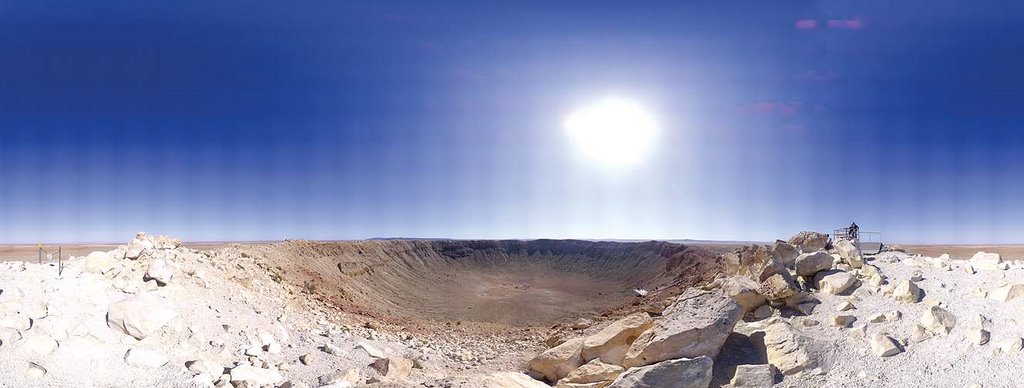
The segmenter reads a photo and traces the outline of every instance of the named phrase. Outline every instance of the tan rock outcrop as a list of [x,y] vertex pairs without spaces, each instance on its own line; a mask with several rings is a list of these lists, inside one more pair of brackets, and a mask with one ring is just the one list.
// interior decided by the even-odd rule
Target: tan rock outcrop
[[817,365],[817,360],[810,355],[803,344],[803,334],[786,321],[778,320],[765,328],[764,335],[768,362],[784,374],[788,375],[813,368]]
[[671,388],[707,388],[711,382],[713,362],[712,358],[705,356],[701,356],[693,359],[682,358],[663,361],[652,365],[630,368],[613,381],[609,388],[631,388],[648,387]]
[[108,306],[107,321],[108,326],[140,340],[160,329],[179,314],[168,307],[166,302],[154,296],[144,294],[125,299]]
[[540,373],[549,381],[556,382],[583,364],[581,353],[585,340],[584,338],[575,338],[567,341],[553,348],[546,350],[528,362],[531,369]]
[[641,312],[630,315],[615,322],[606,327],[599,332],[588,337],[584,341],[581,354],[584,362],[588,362],[595,359],[599,359],[604,363],[620,365],[632,342],[653,325],[653,321],[647,313]]
[[743,309],[738,303],[717,290],[703,291],[696,289],[689,289],[677,298],[676,302],[665,310],[663,317],[655,322],[653,326],[638,337],[628,349],[622,366],[632,367],[647,365],[670,359],[706,356],[715,357],[736,323],[743,314]]

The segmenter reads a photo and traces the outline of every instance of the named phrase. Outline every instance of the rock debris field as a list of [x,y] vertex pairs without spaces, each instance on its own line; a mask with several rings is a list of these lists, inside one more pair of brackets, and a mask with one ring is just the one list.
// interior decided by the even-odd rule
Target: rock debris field
[[748,245],[726,253],[664,242],[622,243],[557,240],[511,241],[433,241],[285,242],[273,244],[237,244],[206,252],[183,246],[178,239],[139,233],[125,246],[69,259],[59,275],[56,265],[16,261],[0,262],[0,386],[105,387],[538,387],[587,388],[616,387],[1013,387],[1024,379],[1022,344],[1024,312],[1024,263],[981,251],[967,259],[928,257],[891,249],[876,255],[865,255],[851,242],[807,231],[769,245]]

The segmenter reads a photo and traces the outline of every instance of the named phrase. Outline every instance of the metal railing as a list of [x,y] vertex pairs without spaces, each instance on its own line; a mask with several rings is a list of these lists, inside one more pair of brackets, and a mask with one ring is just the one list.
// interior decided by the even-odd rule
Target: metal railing
[[[55,252],[47,251],[40,242],[38,245],[38,263],[42,265],[44,256],[45,255],[47,263],[52,262],[54,254]],[[58,269],[58,276],[62,274],[63,269],[62,252],[62,247],[58,246],[56,250]]]
[[[858,242],[864,242],[881,243],[881,232],[863,231],[858,231]],[[849,235],[849,231],[845,228],[841,229],[835,229],[833,233],[833,240],[846,239],[851,239]]]

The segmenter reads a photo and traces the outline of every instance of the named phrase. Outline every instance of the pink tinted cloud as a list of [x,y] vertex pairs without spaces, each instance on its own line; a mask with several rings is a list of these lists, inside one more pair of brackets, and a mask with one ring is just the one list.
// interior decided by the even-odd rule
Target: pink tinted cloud
[[795,28],[802,30],[812,30],[817,28],[817,21],[812,19],[802,19],[795,22]]
[[864,28],[864,22],[859,19],[832,19],[827,21],[827,28],[831,29],[835,29],[858,30]]

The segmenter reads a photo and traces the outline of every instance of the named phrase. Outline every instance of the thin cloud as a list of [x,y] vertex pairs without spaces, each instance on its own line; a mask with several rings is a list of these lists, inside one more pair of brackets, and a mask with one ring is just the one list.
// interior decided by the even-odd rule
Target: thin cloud
[[803,19],[795,21],[795,28],[801,30],[812,30],[817,28],[818,24],[817,20],[809,19]]
[[864,28],[864,22],[859,19],[832,19],[827,21],[827,28],[832,29],[857,30]]

